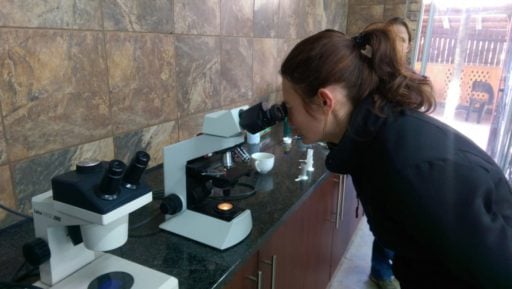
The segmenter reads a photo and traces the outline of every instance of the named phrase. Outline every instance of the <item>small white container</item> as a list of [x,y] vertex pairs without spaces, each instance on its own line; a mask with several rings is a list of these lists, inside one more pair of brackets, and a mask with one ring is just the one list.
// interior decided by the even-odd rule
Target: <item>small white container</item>
[[253,166],[260,174],[265,174],[267,173],[273,168],[274,164],[275,157],[273,154],[265,152],[259,152],[251,155]]
[[252,134],[248,132],[247,133],[247,143],[250,144],[256,144],[260,143],[260,133]]

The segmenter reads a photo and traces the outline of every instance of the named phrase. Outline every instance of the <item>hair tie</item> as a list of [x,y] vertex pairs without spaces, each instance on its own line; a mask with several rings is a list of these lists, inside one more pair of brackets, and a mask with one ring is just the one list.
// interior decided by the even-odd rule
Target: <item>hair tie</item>
[[362,50],[363,49],[369,44],[369,38],[367,34],[365,33],[361,33],[351,38],[354,43],[358,49]]

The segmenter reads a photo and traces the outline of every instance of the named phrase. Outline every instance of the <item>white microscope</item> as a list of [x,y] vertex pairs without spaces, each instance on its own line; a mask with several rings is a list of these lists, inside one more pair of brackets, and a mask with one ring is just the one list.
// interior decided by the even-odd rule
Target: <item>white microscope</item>
[[244,106],[228,110],[224,110],[206,114],[203,123],[202,134],[168,146],[164,147],[164,177],[166,198],[160,207],[166,215],[166,221],[160,225],[160,228],[191,239],[218,249],[223,250],[231,247],[243,240],[250,232],[252,228],[252,219],[250,210],[239,208],[228,202],[210,202],[198,209],[188,206],[187,199],[187,163],[192,160],[241,145],[244,141],[243,129],[252,133],[256,133],[281,121],[286,117],[286,108],[283,104],[267,107],[260,103],[251,107]]
[[178,289],[178,282],[176,278],[113,255],[101,252],[114,249],[123,245],[128,239],[128,214],[152,201],[152,193],[150,188],[139,180],[149,161],[149,155],[139,150],[128,167],[121,161],[113,160],[109,162],[89,161],[79,162],[75,170],[52,178],[52,190],[33,197],[32,202],[36,240],[23,247],[24,255],[29,263],[39,264],[41,280],[34,285],[44,288],[60,289],[127,288],[153,288]]

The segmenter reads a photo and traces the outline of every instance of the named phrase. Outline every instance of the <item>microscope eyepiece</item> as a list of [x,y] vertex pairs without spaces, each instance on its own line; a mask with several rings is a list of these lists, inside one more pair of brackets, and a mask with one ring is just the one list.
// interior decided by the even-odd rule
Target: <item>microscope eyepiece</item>
[[286,118],[287,114],[287,109],[284,103],[278,104],[274,104],[269,106],[261,102],[245,110],[239,110],[239,125],[250,133],[254,134],[269,127],[274,125],[278,122],[282,121]]
[[150,155],[143,151],[138,151],[132,159],[129,165],[123,178],[123,181],[126,188],[136,188],[139,183],[140,179],[150,160]]
[[116,199],[120,192],[121,188],[121,184],[122,178],[126,168],[126,165],[122,161],[118,160],[110,160],[108,167],[103,176],[99,186],[98,192],[98,196],[103,199],[108,200],[112,200]]

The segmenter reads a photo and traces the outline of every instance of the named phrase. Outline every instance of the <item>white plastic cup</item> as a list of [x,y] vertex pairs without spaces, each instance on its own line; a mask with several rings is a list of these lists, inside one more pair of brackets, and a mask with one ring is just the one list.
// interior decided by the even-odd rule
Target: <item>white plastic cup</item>
[[260,134],[258,133],[252,134],[248,132],[247,133],[247,143],[250,144],[256,144],[260,143]]
[[268,173],[273,167],[275,159],[275,157],[273,154],[264,152],[258,152],[251,155],[252,161],[253,166],[259,173],[264,174]]

